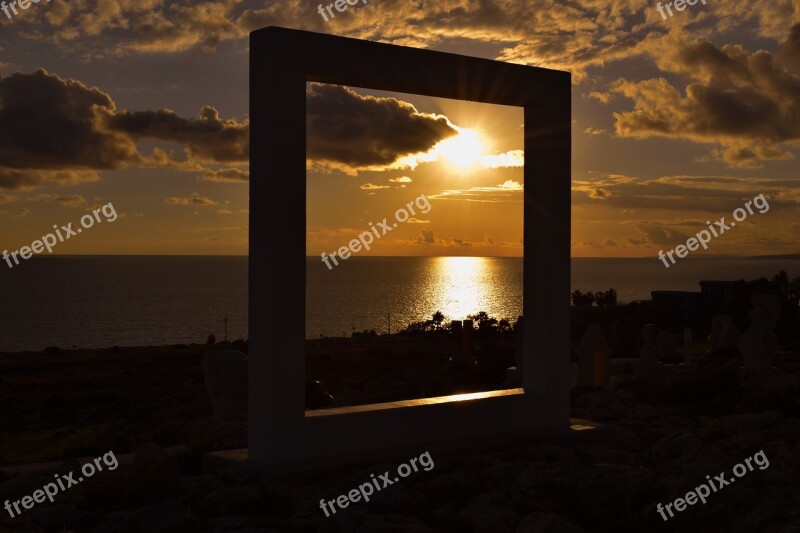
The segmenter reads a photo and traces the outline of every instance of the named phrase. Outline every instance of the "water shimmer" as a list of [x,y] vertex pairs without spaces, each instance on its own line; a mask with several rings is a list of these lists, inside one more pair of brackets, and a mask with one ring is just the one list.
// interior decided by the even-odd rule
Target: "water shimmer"
[[[40,350],[47,346],[94,347],[203,343],[211,332],[221,341],[224,334],[223,317],[229,315],[229,339],[247,338],[247,257],[162,257],[36,257],[13,269],[0,270],[0,294],[4,295],[0,311],[0,351]],[[315,257],[307,260],[306,337],[350,335],[353,329],[387,331],[391,319],[392,332],[412,321],[427,319],[438,309],[450,318],[464,318],[467,314],[483,310],[497,317],[515,318],[522,310],[522,260],[518,258],[471,258],[441,257],[426,258],[352,257],[331,272]],[[615,288],[621,301],[649,298],[652,290],[699,290],[699,279],[752,279],[786,269],[792,278],[800,275],[800,260],[721,257],[688,258],[668,270],[654,257],[650,259],[572,259],[572,289],[597,291]]]

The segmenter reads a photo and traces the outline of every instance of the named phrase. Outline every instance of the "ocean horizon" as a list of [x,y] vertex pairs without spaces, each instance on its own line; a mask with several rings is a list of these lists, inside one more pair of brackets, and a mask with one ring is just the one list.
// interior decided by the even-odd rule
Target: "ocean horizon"
[[[73,256],[35,257],[2,273],[0,287],[6,299],[0,309],[0,352],[37,351],[49,346],[93,348],[204,343],[210,333],[224,340],[224,317],[228,317],[228,340],[247,339],[247,256],[123,256],[119,255]],[[307,257],[306,338],[349,335],[354,331],[374,329],[379,333],[400,330],[411,322],[428,319],[433,312],[440,310],[450,319],[464,318],[468,314],[485,311],[494,317],[515,319],[522,310],[522,258],[440,257],[352,257],[329,271],[317,256]],[[800,274],[800,258],[758,258],[734,256],[705,256],[684,258],[668,269],[656,258],[571,258],[571,290],[592,291],[616,289],[620,303],[650,298],[651,290],[699,291],[699,280],[749,280],[786,270],[792,279]]]

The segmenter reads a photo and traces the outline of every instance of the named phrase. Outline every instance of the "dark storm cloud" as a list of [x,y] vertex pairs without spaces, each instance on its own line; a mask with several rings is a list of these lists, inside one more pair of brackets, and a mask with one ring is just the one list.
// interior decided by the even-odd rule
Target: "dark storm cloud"
[[613,91],[634,101],[634,110],[614,114],[616,131],[619,136],[644,138],[655,136],[687,139],[700,142],[722,144],[725,150],[713,150],[712,156],[732,166],[758,167],[761,160],[791,159],[794,155],[778,146],[783,143],[794,144],[800,139],[800,77],[793,74],[770,53],[763,50],[750,52],[738,45],[726,45],[720,48],[707,41],[686,42],[674,37],[668,46],[655,46],[651,51],[660,70],[685,75],[694,81],[685,87],[684,94],[663,77],[636,82],[621,80],[616,83]]
[[114,113],[115,105],[109,96],[96,88],[88,88],[76,80],[64,80],[43,70],[28,75],[17,73],[5,78],[0,77],[0,165],[13,169],[55,169],[76,168],[115,169],[137,160],[138,155],[134,143],[125,135],[102,129],[103,116]]
[[790,33],[786,40],[782,44],[780,54],[788,62],[796,65],[800,65],[800,22],[791,28]]
[[377,98],[359,95],[346,87],[334,85],[311,84],[307,97],[307,149],[309,158],[340,163],[356,168],[391,164],[402,156],[426,151],[441,140],[457,133],[444,116],[420,113],[412,105],[393,98]]
[[187,170],[197,170],[196,161],[243,162],[248,160],[248,123],[221,119],[217,110],[209,106],[204,107],[197,118],[184,119],[169,110],[136,112],[118,111],[112,97],[97,88],[89,88],[77,80],[65,79],[40,69],[30,74],[17,73],[7,77],[0,77],[0,189],[32,189],[50,182],[72,184],[100,179],[96,171],[117,169],[133,166],[175,168],[175,162],[156,151],[151,159],[143,157],[137,150],[136,142],[145,139],[177,142],[184,145],[191,159],[182,163]]
[[129,112],[122,111],[109,118],[108,124],[111,129],[124,133],[135,139],[154,139],[177,142],[186,145],[194,158],[221,162],[248,161],[249,126],[247,121],[241,122],[221,119],[217,110],[209,105],[201,109],[198,118],[184,119],[170,110]]

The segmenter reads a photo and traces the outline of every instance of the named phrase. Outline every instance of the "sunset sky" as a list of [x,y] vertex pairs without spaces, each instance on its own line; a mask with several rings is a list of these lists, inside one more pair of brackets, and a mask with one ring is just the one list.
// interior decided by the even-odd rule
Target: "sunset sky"
[[[308,84],[307,103],[308,123],[307,154],[309,158],[307,184],[307,254],[314,255],[335,250],[386,217],[393,224],[396,211],[424,194],[431,206],[427,213],[415,216],[375,241],[371,255],[433,255],[523,256],[523,108],[461,101],[330,85]],[[354,122],[354,117],[364,117],[364,123],[358,122],[358,138],[349,138],[345,126]]]
[[[751,217],[714,241],[707,253],[744,255],[799,252],[800,222],[800,0],[702,1],[663,21],[653,2],[588,0],[573,2],[425,1],[369,0],[325,22],[317,11],[318,2],[280,1],[167,2],[160,0],[53,0],[32,5],[9,19],[0,11],[0,247],[14,250],[110,201],[121,217],[59,245],[58,254],[247,254],[248,221],[248,31],[274,25],[571,71],[573,81],[572,256],[652,256],[679,243],[763,192],[771,210]],[[360,155],[324,143],[323,126],[309,141],[309,254],[346,244],[343,236],[383,218],[424,192],[433,208],[421,221],[406,225],[373,252],[377,254],[520,255],[522,169],[512,164],[522,147],[520,110],[351,88],[309,85],[309,99],[346,98],[355,105],[386,97],[414,123],[431,122],[411,157],[407,149]],[[460,136],[465,143],[473,133],[479,137],[482,154],[511,165],[455,164],[443,142]]]

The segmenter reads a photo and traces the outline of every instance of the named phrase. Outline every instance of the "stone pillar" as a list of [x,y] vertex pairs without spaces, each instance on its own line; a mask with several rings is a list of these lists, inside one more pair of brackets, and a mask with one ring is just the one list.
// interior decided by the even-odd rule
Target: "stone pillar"
[[659,364],[657,358],[657,348],[655,343],[656,337],[656,328],[655,324],[644,324],[642,334],[643,344],[640,350],[640,364],[638,373],[640,377],[655,377],[659,372]]
[[452,361],[460,361],[463,357],[463,343],[462,322],[459,320],[453,320],[451,323],[451,341]]
[[473,320],[463,320],[463,349],[462,354],[465,359],[471,360],[473,356],[473,341],[474,337]]
[[693,364],[692,350],[693,334],[692,329],[686,327],[683,332],[684,348],[684,364],[689,365]]
[[589,323],[577,349],[578,357],[577,387],[608,387],[610,374],[609,369],[609,361],[611,349],[601,328],[598,323]]
[[523,375],[524,347],[524,340],[523,317],[519,316],[517,321],[516,334],[516,354],[515,354],[517,374],[521,377]]

